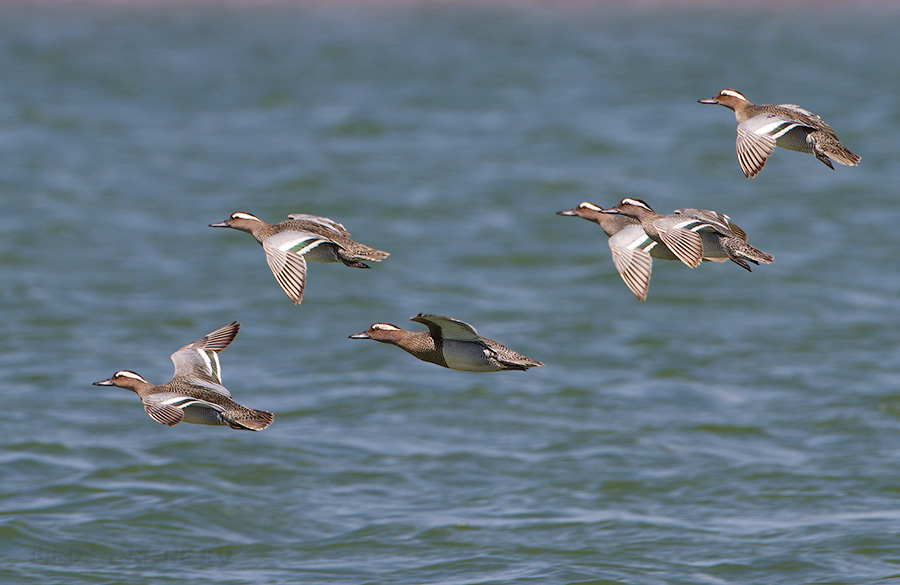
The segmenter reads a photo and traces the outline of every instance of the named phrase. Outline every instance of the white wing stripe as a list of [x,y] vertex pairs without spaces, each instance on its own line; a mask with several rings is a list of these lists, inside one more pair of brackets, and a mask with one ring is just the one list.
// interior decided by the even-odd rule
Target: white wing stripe
[[[299,238],[292,241],[287,241],[276,247],[279,249],[286,252],[301,254],[301,255],[305,254],[319,245],[330,240],[319,238]],[[306,242],[310,242],[306,245],[302,247],[299,246]]]
[[209,404],[204,401],[190,397],[184,396],[176,396],[174,397],[159,401],[158,405],[159,404],[164,405],[169,405],[174,406],[180,408],[184,408],[196,403]]
[[648,251],[654,247],[657,243],[651,239],[647,237],[641,237],[637,238],[624,247],[630,249],[638,249]]
[[768,135],[775,139],[779,138],[798,126],[802,126],[802,124],[789,122],[782,120],[777,120],[777,121],[766,124],[755,130],[755,133],[760,134]]
[[210,366],[212,371],[212,375],[214,379],[221,383],[221,367],[219,358],[217,352],[208,352],[206,357],[210,358]]
[[212,366],[210,358],[209,353],[203,350],[198,349],[196,351],[200,356],[207,371],[212,373],[213,377],[215,377],[215,371]]

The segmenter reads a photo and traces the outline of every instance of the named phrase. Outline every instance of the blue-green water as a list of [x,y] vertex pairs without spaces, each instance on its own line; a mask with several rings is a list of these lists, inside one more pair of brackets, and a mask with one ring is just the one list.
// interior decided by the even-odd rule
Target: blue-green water
[[[114,6],[81,8],[6,4],[0,17],[0,191],[3,207],[0,366],[3,419],[0,495],[0,580],[5,583],[370,583],[451,585],[482,583],[778,584],[900,581],[900,368],[898,364],[900,207],[897,147],[900,134],[900,9],[888,2],[765,7],[619,8],[609,4],[531,7],[400,3],[389,7]],[[625,195],[640,196],[656,208],[701,207],[727,212],[776,261],[748,273],[729,263],[692,269],[657,260],[647,302],[638,303],[617,277],[602,230],[582,220],[554,215],[586,199],[607,207]],[[127,367],[160,384],[170,379],[172,351],[235,319],[242,331],[222,356],[225,383],[241,403],[275,412],[276,422],[261,434],[184,424],[169,429],[152,421],[129,391],[89,385]],[[248,235],[206,227],[240,209],[274,222],[295,211],[326,215],[344,223],[357,239],[393,254],[369,271],[313,263],[303,305],[293,307],[272,278],[260,248]],[[863,162],[831,171],[811,156],[777,150],[758,179],[744,180],[734,153],[735,122],[731,111],[695,103],[731,86],[759,103],[797,103],[821,115]],[[346,339],[378,320],[418,329],[406,319],[421,311],[454,316],[547,366],[523,373],[475,374],[439,369],[386,345]]]

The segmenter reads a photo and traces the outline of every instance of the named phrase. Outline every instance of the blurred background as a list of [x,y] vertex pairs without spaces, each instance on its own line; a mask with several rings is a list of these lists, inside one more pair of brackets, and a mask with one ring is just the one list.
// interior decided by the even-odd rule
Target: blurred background
[[[486,583],[784,584],[887,581],[900,575],[896,541],[900,511],[900,377],[897,357],[900,92],[900,6],[893,2],[406,2],[3,2],[0,23],[0,196],[2,202],[0,379],[4,418],[0,470],[0,578],[6,583]],[[605,234],[596,224],[554,214],[586,200],[608,208],[625,196],[639,196],[660,212],[695,206],[728,213],[775,262],[749,273],[730,263],[697,267],[656,260],[647,302],[637,302],[613,268]],[[240,403],[276,413],[275,424],[258,435],[196,425],[160,426],[127,390],[90,386],[124,368],[162,384],[172,377],[171,352],[234,319],[242,332],[221,356],[224,382]],[[304,303],[294,307],[279,288],[250,235],[206,227],[242,210],[274,223],[301,211],[342,221],[356,240],[392,253],[369,271],[311,263]],[[735,118],[729,109],[696,104],[724,88],[736,88],[756,103],[796,103],[822,116],[862,163],[830,170],[810,155],[777,149],[757,179],[745,180],[735,159]],[[408,319],[420,311],[452,316],[547,366],[529,371],[479,374],[444,370],[386,345],[346,339],[379,320],[418,330]]]

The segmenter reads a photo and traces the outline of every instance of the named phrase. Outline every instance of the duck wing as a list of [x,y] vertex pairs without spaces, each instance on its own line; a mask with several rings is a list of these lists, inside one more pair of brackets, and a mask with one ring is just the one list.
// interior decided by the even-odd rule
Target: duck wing
[[218,353],[230,344],[237,334],[240,326],[236,321],[230,324],[218,329],[183,347],[170,356],[176,368],[173,378],[187,378],[195,380],[207,387],[226,396],[231,396],[222,385],[221,376],[221,368]]
[[281,288],[285,293],[295,304],[299,304],[302,299],[305,285],[306,273],[306,261],[303,256],[310,251],[323,244],[335,244],[330,239],[314,233],[302,230],[286,230],[266,238],[262,243],[268,264]]
[[702,261],[703,255],[702,239],[697,232],[703,230],[712,230],[716,228],[709,223],[693,218],[685,218],[675,215],[660,217],[653,222],[663,243],[677,258],[693,269]]
[[687,217],[697,219],[713,225],[724,235],[730,235],[729,232],[735,236],[745,241],[748,239],[747,235],[741,227],[732,222],[731,218],[725,214],[715,211],[700,209],[684,208],[686,209],[678,209],[673,212],[677,215],[683,215]]
[[787,118],[814,129],[821,130],[832,133],[835,131],[819,116],[795,104],[780,104],[778,107],[789,110]]
[[308,214],[298,213],[290,214],[288,216],[290,220],[304,221],[316,224],[327,230],[332,231],[338,235],[349,236],[350,234],[343,225],[329,218],[325,217]]
[[433,336],[440,337],[444,339],[459,341],[478,342],[483,343],[482,339],[477,332],[474,327],[464,322],[448,317],[420,313],[411,319],[412,320],[426,325]]
[[209,420],[215,419],[216,413],[225,410],[220,406],[207,401],[173,392],[160,392],[146,396],[143,400],[145,410],[150,417],[157,422],[169,426],[174,426],[184,419],[186,408],[198,408],[210,412]]
[[736,151],[740,166],[746,178],[755,177],[764,167],[767,159],[772,153],[776,145],[776,136],[771,135],[774,130],[776,135],[780,126],[786,122],[783,118],[772,115],[759,115],[738,124],[737,130]]
[[628,288],[641,301],[646,300],[652,268],[652,258],[649,252],[658,243],[648,237],[640,225],[635,224],[627,226],[609,238],[609,242],[615,267]]

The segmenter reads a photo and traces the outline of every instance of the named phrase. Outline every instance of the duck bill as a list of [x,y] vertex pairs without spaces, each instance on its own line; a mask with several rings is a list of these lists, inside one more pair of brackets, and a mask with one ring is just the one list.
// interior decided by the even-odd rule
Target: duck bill
[[101,381],[93,382],[92,385],[97,386],[112,386],[114,385],[111,379],[107,379]]
[[224,228],[230,227],[230,226],[227,221],[221,221],[223,222],[218,222],[209,224],[209,227],[213,227]]
[[559,215],[564,216],[576,216],[577,214],[575,209],[570,210],[559,211],[555,214]]
[[711,104],[716,105],[720,102],[715,98],[707,98],[709,99],[704,99],[698,100],[698,103],[705,104]]
[[371,339],[371,337],[365,332],[360,332],[362,333],[355,334],[348,336],[348,338],[353,339]]
[[620,210],[613,208],[609,208],[611,209],[601,209],[600,212],[604,214],[621,214]]

